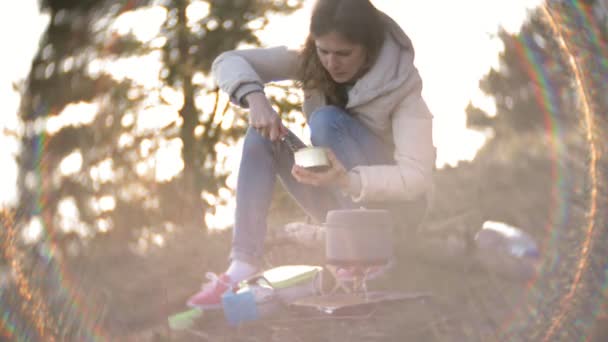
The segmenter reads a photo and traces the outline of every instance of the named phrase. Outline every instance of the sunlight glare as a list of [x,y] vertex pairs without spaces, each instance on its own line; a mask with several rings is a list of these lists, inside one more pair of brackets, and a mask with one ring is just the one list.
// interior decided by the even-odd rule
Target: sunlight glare
[[487,113],[491,117],[496,116],[496,112],[497,110],[495,101],[493,97],[487,96],[481,93],[477,93],[471,98],[471,102],[475,107],[479,108]]
[[[195,97],[195,103],[196,107],[200,109],[200,111],[206,115],[210,115],[215,106],[216,96],[214,93],[203,93]],[[221,113],[217,113],[219,114],[215,117],[214,123],[218,124],[222,120]],[[223,108],[222,103],[226,103],[222,101],[222,97],[221,95],[218,104],[218,108]]]
[[152,238],[153,243],[159,247],[160,247],[164,246],[165,242],[165,240],[163,236],[159,234],[154,234]]
[[61,174],[65,176],[72,175],[80,171],[83,164],[83,159],[82,154],[78,151],[77,151],[70,154],[63,159],[60,163],[59,167]]
[[[438,153],[437,166],[449,165],[454,166],[461,160],[471,160],[486,141],[486,134],[466,128],[465,108],[470,101],[491,114],[495,112],[494,100],[484,95],[479,88],[479,80],[493,67],[498,67],[498,53],[504,48],[496,33],[500,25],[509,32],[518,31],[529,9],[540,4],[542,0],[515,0],[506,2],[498,1],[474,0],[467,2],[442,2],[440,11],[435,2],[421,2],[412,12],[410,3],[382,0],[377,0],[373,3],[381,10],[390,14],[410,36],[416,49],[416,64],[424,81],[423,95],[434,116],[434,140]],[[433,30],[428,28],[433,25],[439,25],[450,30]],[[445,59],[446,53],[450,55],[449,63]]]
[[0,165],[4,165],[0,170],[0,188],[6,190],[0,192],[0,206],[8,204],[15,203],[17,199],[16,192],[11,190],[15,187],[18,176],[18,169],[15,160],[19,148],[19,144],[16,138],[4,136],[5,135],[0,134],[0,145],[2,148],[3,153],[0,153]]
[[99,232],[102,233],[106,233],[110,231],[112,227],[111,221],[108,219],[100,219],[96,221],[98,233]]
[[263,28],[266,21],[266,19],[264,18],[258,18],[258,19],[251,21],[247,23],[247,27],[252,30],[259,30]]
[[0,206],[7,205],[15,205],[18,197],[16,189],[18,174],[18,168],[15,158],[19,150],[20,139],[23,129],[17,114],[20,106],[20,95],[24,90],[24,82],[32,65],[32,59],[39,47],[40,36],[45,31],[50,19],[50,13],[40,14],[37,1],[19,1],[10,4],[10,10],[7,6],[2,13],[3,17],[0,21],[0,32],[4,33],[2,42],[5,48],[0,65],[0,131],[0,186]]
[[215,206],[215,213],[209,212],[205,214],[205,221],[209,229],[216,230],[226,229],[228,227],[233,224],[233,217],[235,208],[235,204],[231,201],[228,205],[222,206]]
[[207,16],[210,10],[210,6],[208,2],[200,1],[194,1],[190,3],[186,9],[186,16],[188,20],[187,25],[190,27],[192,27]]
[[115,30],[119,35],[125,35],[132,32],[137,39],[143,42],[147,42],[153,39],[158,34],[159,30],[166,18],[167,14],[167,10],[160,6],[152,6],[138,9],[134,11],[125,12],[115,19],[111,27],[111,30]]
[[218,192],[219,197],[224,200],[228,200],[232,198],[233,194],[234,193],[230,190],[226,188],[220,188]]
[[173,233],[177,228],[178,227],[174,224],[170,222],[165,222],[164,227],[165,231],[168,233]]
[[226,112],[226,113],[221,124],[221,128],[224,130],[228,130],[231,126],[232,127],[236,119],[236,115],[234,111],[230,110]]
[[116,206],[116,202],[113,196],[104,196],[99,199],[99,207],[102,212],[107,212],[112,211],[114,210]]
[[200,72],[195,72],[192,79],[192,84],[196,85],[203,87],[201,88],[212,89],[216,87],[215,80],[209,75],[205,75],[204,73]]
[[194,130],[194,136],[198,138],[199,138],[204,134],[205,130],[204,126],[200,125],[197,125]]
[[71,218],[78,218],[79,214],[78,209],[73,198],[72,197],[68,197],[61,200],[58,204],[57,208],[63,218],[67,216]]
[[75,201],[74,197],[68,197],[61,200],[58,205],[57,210],[59,214],[59,221],[57,226],[60,227],[61,231],[65,233],[74,232],[81,236],[86,236],[90,234],[88,230],[86,225],[80,219],[80,213]]
[[177,109],[181,108],[183,106],[184,100],[183,94],[182,92],[170,87],[163,87],[160,91],[160,95],[163,101],[165,101],[174,108]]
[[137,132],[139,133],[143,133],[157,130],[176,122],[179,116],[178,109],[173,105],[157,105],[159,106],[150,107],[143,110],[137,116],[136,122]]
[[118,147],[123,148],[130,146],[134,143],[135,139],[134,139],[133,135],[127,133],[123,133],[119,136],[118,143]]
[[215,206],[217,203],[217,198],[212,194],[206,191],[203,191],[202,196],[203,199],[211,206]]
[[96,104],[84,102],[80,102],[67,105],[59,115],[49,117],[46,122],[46,132],[52,135],[58,132],[64,127],[73,126],[78,127],[92,123],[98,112],[99,106]]
[[224,156],[227,152],[229,150],[229,146],[226,144],[222,142],[220,142],[216,144],[214,148],[218,155],[219,156]]
[[205,26],[207,30],[212,31],[216,30],[219,26],[219,22],[216,19],[212,18],[208,20]]
[[98,69],[108,73],[115,79],[119,81],[127,79],[133,80],[138,85],[140,85],[147,89],[158,87],[162,85],[158,77],[160,71],[162,66],[162,53],[159,51],[154,51],[147,55],[129,57],[120,59],[115,61],[98,61],[88,67],[93,70]]
[[39,216],[34,216],[30,221],[24,228],[22,232],[22,237],[25,243],[29,244],[37,242],[41,236],[43,231],[43,227],[42,222]]
[[152,140],[150,139],[143,139],[140,144],[140,152],[141,157],[145,158],[149,156],[150,156],[153,145],[154,145]]
[[135,115],[132,113],[127,113],[123,115],[121,119],[121,125],[124,127],[128,127],[132,126],[135,122]]
[[173,139],[169,141],[163,141],[156,155],[157,162],[156,163],[156,181],[161,182],[165,182],[169,181],[180,173],[184,167],[184,163],[181,156],[182,142],[180,139]]
[[135,169],[138,176],[140,177],[144,177],[147,175],[148,175],[150,169],[147,161],[139,161],[141,162],[137,162]]

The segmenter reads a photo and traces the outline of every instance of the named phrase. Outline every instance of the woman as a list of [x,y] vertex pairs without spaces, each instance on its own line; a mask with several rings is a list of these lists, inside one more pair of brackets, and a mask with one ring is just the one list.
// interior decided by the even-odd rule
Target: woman
[[[250,109],[249,128],[246,134],[237,185],[235,222],[230,266],[221,276],[207,275],[211,280],[201,291],[190,298],[188,304],[195,307],[208,308],[221,306],[221,296],[225,291],[258,271],[266,232],[266,218],[277,176],[302,208],[318,222],[322,223],[328,210],[366,206],[391,209],[396,215],[409,205],[422,203],[430,187],[435,158],[432,136],[432,116],[421,96],[422,82],[413,62],[414,52],[410,40],[394,21],[378,10],[367,0],[318,0],[311,17],[310,32],[302,51],[292,51],[283,47],[225,52],[214,61],[213,73],[221,88],[229,94],[233,103]],[[298,80],[304,92],[303,110],[308,120],[313,145],[327,147],[331,168],[324,172],[313,172],[294,165],[293,156],[281,138],[288,133],[264,93],[264,83],[288,79]]]

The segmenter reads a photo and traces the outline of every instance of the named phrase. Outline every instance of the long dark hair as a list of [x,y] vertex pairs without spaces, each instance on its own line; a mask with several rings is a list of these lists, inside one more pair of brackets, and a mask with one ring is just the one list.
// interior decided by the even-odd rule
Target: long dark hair
[[340,86],[333,80],[320,61],[316,52],[315,38],[334,32],[342,35],[345,39],[354,44],[359,44],[363,46],[367,54],[366,66],[370,67],[375,60],[383,44],[386,28],[380,13],[369,0],[318,0],[312,12],[309,34],[301,53],[301,61],[298,75],[303,89],[318,89],[325,95],[330,103],[344,107],[347,99],[344,93],[340,90]]

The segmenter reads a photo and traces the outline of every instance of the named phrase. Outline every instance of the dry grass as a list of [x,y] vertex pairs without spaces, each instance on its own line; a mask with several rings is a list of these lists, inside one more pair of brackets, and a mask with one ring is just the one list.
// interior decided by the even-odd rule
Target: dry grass
[[[431,300],[403,302],[380,308],[372,316],[361,319],[335,319],[331,317],[290,312],[284,312],[280,317],[244,325],[236,329],[227,326],[220,315],[209,315],[195,326],[199,334],[168,332],[164,324],[167,315],[180,309],[185,298],[198,284],[204,269],[222,269],[229,243],[228,232],[203,241],[191,235],[177,237],[155,256],[150,256],[142,260],[135,278],[127,285],[115,283],[107,286],[128,290],[113,303],[122,318],[122,327],[132,332],[136,326],[154,331],[155,340],[214,341],[513,341],[541,340],[560,313],[560,302],[572,287],[575,271],[581,260],[580,248],[586,238],[584,229],[588,221],[588,189],[587,165],[583,157],[586,147],[574,138],[564,155],[556,155],[550,142],[529,136],[510,143],[488,147],[474,163],[464,163],[455,168],[438,171],[436,179],[438,187],[434,210],[430,213],[426,228],[430,229],[442,221],[467,212],[476,212],[474,220],[462,220],[445,234],[433,235],[435,240],[424,239],[403,241],[399,253],[399,267],[388,277],[371,284],[373,288],[406,291],[429,291],[434,294]],[[534,286],[484,272],[466,254],[441,255],[446,239],[460,239],[486,219],[501,220],[525,229],[538,239],[544,247],[543,271]],[[567,308],[568,314],[554,340],[565,340],[587,336],[595,317],[588,302],[601,300],[601,280],[597,273],[605,266],[606,226],[597,226],[591,265],[584,274],[583,282]],[[274,248],[269,254],[274,263],[322,263],[322,251],[287,247]],[[287,208],[281,205],[288,201],[278,200],[275,205],[271,222],[275,227],[302,214],[290,204]],[[430,244],[417,249],[422,240]],[[597,225],[606,224],[597,216]],[[421,236],[431,236],[423,229]],[[125,303],[138,303],[134,307]]]
[[[209,314],[199,321],[192,332],[171,332],[166,325],[166,316],[184,309],[184,301],[200,284],[204,271],[224,269],[230,242],[230,232],[219,232],[206,238],[198,231],[179,231],[167,236],[165,247],[152,250],[141,257],[125,251],[112,251],[113,241],[98,242],[89,249],[87,255],[69,262],[81,285],[91,296],[104,299],[105,328],[116,340],[129,341],[503,341],[541,341],[554,324],[559,323],[559,328],[551,340],[567,341],[589,337],[592,329],[597,342],[607,335],[595,320],[601,313],[606,317],[606,294],[602,294],[608,250],[607,206],[601,206],[592,218],[587,215],[590,209],[587,146],[575,133],[558,155],[551,142],[538,137],[530,136],[486,147],[476,161],[436,172],[437,189],[433,210],[419,235],[406,235],[398,250],[398,266],[390,275],[371,284],[371,288],[404,291],[430,291],[433,295],[432,299],[408,301],[378,308],[373,315],[346,319],[300,312],[284,311],[279,316],[233,328],[228,327],[220,314]],[[461,248],[451,252],[445,248],[448,243],[463,241],[486,219],[503,221],[521,227],[537,238],[543,248],[542,272],[533,286],[483,271]],[[268,252],[268,260],[274,264],[300,263],[319,264],[323,261],[322,250],[295,248],[290,245],[276,247]],[[304,218],[302,213],[279,192],[272,209],[271,226],[277,227],[291,220]],[[585,259],[581,247],[588,239],[589,222],[593,222],[595,227],[589,248],[589,258]],[[601,178],[598,198],[601,203],[608,203],[605,178]],[[600,160],[600,177],[606,177],[608,166],[605,158]],[[448,222],[441,233],[430,233],[443,223]],[[577,279],[576,274],[581,265],[585,266]]]

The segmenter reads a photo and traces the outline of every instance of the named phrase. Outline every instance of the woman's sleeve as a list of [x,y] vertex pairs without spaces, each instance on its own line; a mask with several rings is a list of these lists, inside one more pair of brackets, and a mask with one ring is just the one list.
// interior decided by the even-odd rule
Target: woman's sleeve
[[298,54],[297,51],[287,49],[286,47],[276,47],[272,48],[263,48],[255,49],[235,50],[224,52],[215,59],[212,66],[212,74],[221,89],[230,95],[231,102],[247,108],[247,103],[243,101],[245,96],[250,93],[264,90],[264,85],[269,82],[292,79],[296,78]]
[[413,200],[426,193],[432,188],[432,178],[436,156],[435,148],[432,139],[432,115],[422,97],[418,95],[405,98],[397,107],[392,118],[392,130],[395,146],[395,155],[396,165],[357,166],[353,171],[359,173],[361,188],[359,195],[352,199],[358,202],[391,201]]

